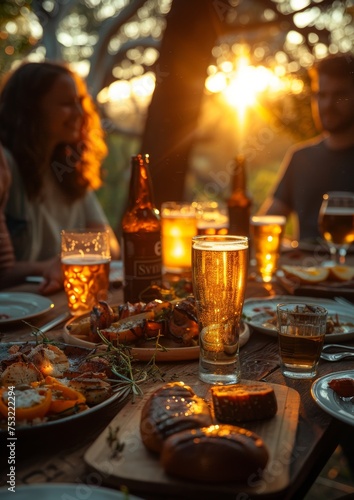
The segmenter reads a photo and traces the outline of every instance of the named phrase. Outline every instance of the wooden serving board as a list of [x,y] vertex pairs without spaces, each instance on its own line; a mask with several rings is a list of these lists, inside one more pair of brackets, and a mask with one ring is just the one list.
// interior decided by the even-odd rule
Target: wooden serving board
[[[285,386],[270,384],[274,388],[278,404],[278,413],[271,419],[254,422],[243,425],[262,437],[268,449],[270,456],[268,464],[261,478],[257,477],[250,477],[243,482],[217,483],[204,483],[181,480],[168,477],[161,466],[158,457],[149,452],[144,446],[140,437],[139,426],[142,407],[146,400],[159,385],[155,386],[145,393],[144,397],[126,405],[87,451],[84,458],[87,464],[101,474],[104,483],[117,487],[124,485],[133,493],[151,497],[152,493],[187,498],[207,498],[237,497],[234,495],[242,492],[245,498],[272,494],[283,490],[289,483],[289,468],[295,440],[299,412],[300,398],[298,392]],[[190,382],[186,376],[183,381],[192,387],[195,393],[209,401],[211,397],[208,385],[198,381]],[[108,443],[109,435],[118,428],[119,441],[124,443],[123,451],[115,457]]]

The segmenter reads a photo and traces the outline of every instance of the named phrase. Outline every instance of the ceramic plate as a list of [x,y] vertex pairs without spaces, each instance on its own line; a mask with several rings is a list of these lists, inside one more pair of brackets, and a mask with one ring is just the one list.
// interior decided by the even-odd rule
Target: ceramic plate
[[339,322],[343,324],[342,331],[326,334],[325,343],[344,342],[354,338],[354,306],[352,312],[350,308],[329,299],[322,299],[310,297],[275,296],[268,298],[254,298],[245,300],[243,309],[244,319],[248,324],[256,330],[269,335],[276,337],[277,333],[275,322],[274,322],[276,307],[278,303],[294,303],[301,302],[311,304],[321,305],[327,309],[329,315],[334,319],[338,313]]
[[[170,339],[165,338],[161,338],[160,343],[163,347],[163,349],[156,349],[154,345],[152,346],[132,347],[131,353],[134,358],[141,361],[150,361],[154,354],[156,361],[168,361],[191,360],[199,359],[199,346],[186,347],[180,346]],[[76,345],[88,348],[92,348],[97,345],[71,333],[68,328],[69,325],[82,317],[79,316],[68,321],[65,326],[63,336],[65,341],[69,344]],[[246,323],[242,323],[240,335],[240,348],[249,340],[250,332],[248,325]],[[83,315],[82,318],[83,318],[88,315]]]
[[17,321],[30,319],[40,315],[46,312],[54,307],[54,305],[50,299],[36,294],[26,293],[8,292],[10,293],[0,293],[0,325],[7,324]]
[[[63,425],[69,425],[78,420],[91,416],[95,418],[100,411],[103,410],[109,405],[120,398],[122,394],[120,392],[116,392],[108,398],[106,400],[79,413],[55,420],[43,422],[35,425],[22,426],[18,425],[16,427],[16,434],[17,436],[30,433],[38,429],[42,431],[46,429],[51,429],[53,431]],[[71,369],[74,371],[77,366],[86,359],[88,355],[92,354],[93,350],[82,347],[58,343],[58,347],[62,349],[66,355],[69,361]],[[14,342],[16,343],[0,343],[0,361],[8,356],[8,349],[13,345],[22,343]],[[7,427],[4,429],[0,427],[0,437],[7,432]]]
[[[129,494],[129,496],[121,492],[103,487],[97,487],[89,485],[75,484],[69,484],[60,483],[56,484],[37,484],[18,486],[16,484],[15,494],[16,500],[29,500],[70,499],[86,498],[92,500],[124,500],[128,498],[131,500],[141,500],[141,497],[137,497]],[[9,499],[10,494],[7,487],[0,488],[0,500],[4,500]]]
[[318,379],[312,384],[311,393],[313,398],[320,407],[326,412],[332,416],[350,425],[354,425],[354,403],[351,398],[341,398],[327,385],[332,379],[349,378],[354,378],[354,370],[347,370],[349,371],[335,372],[324,376]]

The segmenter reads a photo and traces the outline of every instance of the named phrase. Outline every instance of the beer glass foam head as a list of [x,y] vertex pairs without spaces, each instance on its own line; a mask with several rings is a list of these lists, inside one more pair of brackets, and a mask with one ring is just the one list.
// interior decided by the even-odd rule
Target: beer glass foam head
[[285,225],[286,221],[286,217],[284,216],[270,215],[265,215],[261,216],[252,216],[251,220],[251,224],[254,225],[263,225],[270,224]]
[[[229,251],[248,250],[248,239],[241,236],[239,240],[227,239],[226,235],[222,237],[226,239],[222,241],[213,241],[213,236],[208,237],[211,239],[204,240],[200,240],[197,238],[193,238],[193,248],[197,250],[197,249],[201,250],[218,251],[220,252],[225,251]],[[231,239],[235,237],[230,236]]]

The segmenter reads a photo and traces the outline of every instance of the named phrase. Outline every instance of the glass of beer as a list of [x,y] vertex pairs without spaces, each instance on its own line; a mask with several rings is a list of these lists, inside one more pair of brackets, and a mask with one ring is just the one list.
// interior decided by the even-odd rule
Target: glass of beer
[[223,235],[228,234],[229,220],[226,207],[222,207],[217,201],[200,201],[192,203],[196,210],[198,235],[210,235],[219,234]]
[[191,270],[191,247],[192,237],[197,235],[197,220],[195,207],[188,203],[182,202],[166,202],[161,205],[162,249],[163,268],[165,272],[179,273]]
[[337,192],[333,191],[323,195],[323,200],[320,208],[319,217],[319,227],[321,235],[328,244],[332,255],[336,261],[338,257],[339,264],[345,264],[347,251],[350,244],[354,242],[354,193],[350,192]]
[[99,300],[107,300],[109,284],[110,253],[109,236],[109,232],[104,230],[63,230],[61,233],[61,261],[64,279],[64,289],[66,293],[70,312],[74,315],[79,315],[90,312],[93,306],[97,304]]
[[244,237],[231,235],[195,236],[192,242],[192,271],[193,289],[198,317],[200,353],[199,360],[199,378],[206,383],[215,384],[228,384],[237,383],[240,379],[239,342],[239,331],[248,271],[248,239]]
[[284,376],[292,378],[303,379],[307,379],[315,377],[325,337],[327,318],[327,311],[324,307],[312,304],[298,303],[277,304],[277,316],[278,338],[281,363],[281,370]]
[[269,282],[273,281],[278,264],[280,254],[281,242],[284,232],[286,221],[285,216],[262,215],[264,216],[253,216],[250,221],[252,244],[252,252],[254,256],[256,267],[256,275],[258,280],[265,282]]

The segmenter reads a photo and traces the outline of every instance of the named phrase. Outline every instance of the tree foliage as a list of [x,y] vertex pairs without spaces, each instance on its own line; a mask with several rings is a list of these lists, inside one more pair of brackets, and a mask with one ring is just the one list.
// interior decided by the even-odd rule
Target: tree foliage
[[[136,107],[135,114],[140,116],[140,126],[135,129],[136,136],[140,135],[144,150],[152,152],[155,160],[153,176],[159,203],[167,196],[177,199],[183,196],[183,185],[189,166],[189,157],[198,132],[198,120],[204,96],[204,82],[209,67],[220,68],[238,58],[240,47],[247,46],[251,64],[265,66],[275,71],[282,67],[285,74],[303,80],[305,90],[300,94],[292,93],[272,102],[263,102],[270,122],[291,132],[297,139],[312,136],[314,132],[309,106],[307,70],[316,60],[330,53],[352,51],[354,38],[353,13],[353,0],[94,0],[3,0],[0,6],[0,67],[3,72],[23,57],[39,60],[44,58],[67,61],[86,75],[88,86],[95,97],[114,81],[129,81],[149,71],[154,71],[156,85],[149,108],[143,109]],[[108,130],[126,132],[128,126],[124,123],[110,123]]]

